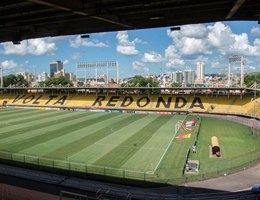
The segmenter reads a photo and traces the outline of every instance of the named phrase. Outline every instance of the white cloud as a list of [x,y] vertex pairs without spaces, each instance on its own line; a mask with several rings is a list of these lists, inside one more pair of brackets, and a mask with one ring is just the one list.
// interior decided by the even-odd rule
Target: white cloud
[[224,25],[222,22],[218,22],[213,25],[214,26],[209,26],[207,27],[208,31],[208,41],[211,46],[217,49],[224,50],[235,42],[232,31],[229,26]]
[[[257,38],[253,43],[250,43],[247,33],[242,33],[238,34],[233,32],[230,27],[221,22],[217,22],[209,26],[203,25],[190,25],[182,26],[180,31],[167,31],[168,36],[172,39],[172,43],[165,51],[166,67],[175,68],[183,66],[189,63],[196,63],[197,60],[203,60],[210,55],[214,55],[215,57],[219,57],[223,56],[225,58],[222,62],[227,63],[227,57],[232,55],[236,55],[247,56],[255,59],[260,56],[260,39]],[[212,61],[211,68],[219,68],[217,69],[228,67],[216,62]],[[256,34],[260,30],[259,28],[253,28],[250,32]]]
[[58,36],[50,37],[46,37],[46,40],[49,42],[54,42],[64,40],[68,40],[72,38],[74,36],[69,35],[66,35],[62,36]]
[[213,60],[213,62],[212,60],[210,64],[212,68],[217,69],[228,69],[227,63],[221,62],[218,60]]
[[167,32],[169,37],[173,39],[173,43],[176,48],[177,50],[178,48],[178,54],[182,57],[188,58],[192,58],[192,59],[199,55],[207,55],[212,53],[209,49],[209,48],[208,44],[206,40],[208,32],[206,27],[205,26],[200,24],[195,24],[197,25],[190,25],[182,26],[180,31],[174,31],[170,32],[169,29]]
[[116,39],[117,37],[118,43],[117,48],[117,52],[122,54],[125,55],[138,55],[139,51],[135,47],[137,43],[141,43],[141,40],[137,38],[136,37],[133,41],[129,41],[128,32],[126,31],[119,31],[117,34]]
[[71,59],[75,60],[79,60],[81,57],[80,53],[74,53],[71,57]]
[[63,61],[64,66],[65,65],[69,63],[69,59],[68,61],[67,59]]
[[165,57],[167,61],[166,63],[166,67],[173,68],[179,68],[179,67],[184,65],[185,64],[184,60],[180,58],[180,55],[178,55],[177,51],[173,45],[169,45],[167,49],[165,51]]
[[8,55],[14,54],[23,55],[29,54],[34,55],[42,55],[51,53],[57,49],[55,43],[53,42],[48,41],[48,39],[44,38],[40,38],[42,39],[37,39],[23,40],[20,45],[14,45],[14,44],[10,42],[3,43],[0,45],[4,48],[1,50],[3,54]]
[[153,51],[152,51],[148,53],[144,53],[144,55],[142,59],[143,62],[158,63],[163,61],[164,60],[162,56],[160,54]]
[[193,38],[202,39],[206,37],[207,35],[207,30],[205,26],[201,24],[196,24],[192,25],[188,25],[182,26],[180,32],[183,36]]
[[194,55],[195,57],[199,55],[205,55],[213,53],[208,49],[208,47],[206,41],[202,39],[192,38],[188,38],[184,37],[180,42],[179,47],[180,53],[184,56],[190,56]]
[[236,54],[236,55],[253,56],[260,56],[260,52],[258,50],[257,52],[258,46],[257,38],[252,46],[248,39],[248,35],[245,33],[237,34],[233,33],[230,27],[220,22],[216,22],[213,26],[208,26],[209,33],[208,36],[208,40],[210,45],[217,51],[224,55],[230,56]]
[[254,66],[249,66],[251,65],[247,66],[246,64],[245,69],[247,71],[255,72],[256,71],[256,67]]
[[254,35],[260,35],[260,28],[258,27],[253,27],[251,30],[251,34]]
[[13,69],[14,68],[19,67],[17,66],[19,65],[12,60],[6,60],[2,62],[1,63],[1,67],[5,70]]
[[90,40],[86,38],[82,38],[79,36],[78,36],[74,39],[76,40],[71,40],[70,42],[70,46],[74,48],[77,48],[81,46],[88,47],[109,47],[109,45],[105,43],[101,42],[97,40]]
[[149,72],[149,68],[146,67],[143,63],[138,61],[134,61],[132,64],[134,70],[140,72],[144,72],[145,73]]

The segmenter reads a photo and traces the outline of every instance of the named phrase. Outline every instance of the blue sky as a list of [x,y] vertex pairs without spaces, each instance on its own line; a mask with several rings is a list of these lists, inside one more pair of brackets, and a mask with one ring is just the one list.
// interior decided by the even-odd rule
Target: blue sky
[[[260,26],[255,22],[246,22],[222,22],[181,26],[181,31],[169,32],[169,27],[150,29],[90,34],[90,38],[82,39],[79,35],[43,38],[22,41],[21,45],[14,45],[9,42],[0,44],[0,65],[4,70],[4,74],[26,71],[39,73],[44,72],[49,72],[49,63],[53,61],[60,60],[64,62],[64,67],[66,71],[75,73],[75,67],[77,62],[113,61],[118,61],[120,66],[120,77],[127,77],[139,74],[144,75],[164,73],[180,70],[191,69],[196,69],[196,63],[202,60],[205,64],[205,73],[212,73],[227,72],[228,58],[233,55],[241,55],[245,57],[245,72],[260,71]],[[238,64],[234,63],[232,66],[234,73],[237,69]]]

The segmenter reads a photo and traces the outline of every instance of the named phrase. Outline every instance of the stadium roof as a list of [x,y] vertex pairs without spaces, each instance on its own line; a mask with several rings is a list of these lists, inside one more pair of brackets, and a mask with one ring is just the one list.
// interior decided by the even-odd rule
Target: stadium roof
[[[52,36],[93,33],[124,30],[150,28],[158,27],[175,26],[186,24],[201,23],[229,20],[260,20],[260,1],[256,0],[162,0],[72,0],[1,0],[0,5],[0,42],[12,41],[16,44],[25,39]],[[178,30],[178,27],[173,28],[172,30]]]

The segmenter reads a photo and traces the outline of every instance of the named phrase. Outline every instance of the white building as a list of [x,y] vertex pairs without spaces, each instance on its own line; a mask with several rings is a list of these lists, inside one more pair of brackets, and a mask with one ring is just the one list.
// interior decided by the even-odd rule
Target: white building
[[197,62],[197,76],[196,83],[199,84],[203,84],[204,82],[204,72],[205,74],[204,69],[204,62]]
[[42,72],[42,73],[38,75],[38,80],[39,82],[46,81],[48,78],[48,74],[46,72]]
[[177,72],[172,72],[170,76],[172,82],[177,83],[182,83],[183,77],[183,73],[180,71],[175,71]]
[[188,70],[184,70],[183,75],[183,83],[185,86],[189,86],[194,85],[195,81],[195,71],[190,69]]

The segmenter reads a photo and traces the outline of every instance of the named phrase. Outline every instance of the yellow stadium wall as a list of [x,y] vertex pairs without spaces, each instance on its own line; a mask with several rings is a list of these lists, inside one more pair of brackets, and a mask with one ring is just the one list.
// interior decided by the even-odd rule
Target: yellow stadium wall
[[256,117],[260,119],[260,98],[258,98],[254,101],[251,97],[244,96],[241,100],[240,96],[222,96],[214,97],[202,95],[192,96],[194,95],[118,95],[114,95],[98,94],[100,95],[90,94],[85,95],[83,94],[74,95],[70,94],[42,94],[26,93],[17,95],[13,94],[6,94],[0,95],[0,104],[1,106],[5,100],[7,106],[23,106],[46,107],[64,107],[77,108],[100,109],[112,109],[135,110],[160,111],[169,111],[174,112],[178,111],[183,112],[197,112],[210,113],[233,114],[239,115],[252,116],[256,113]]

